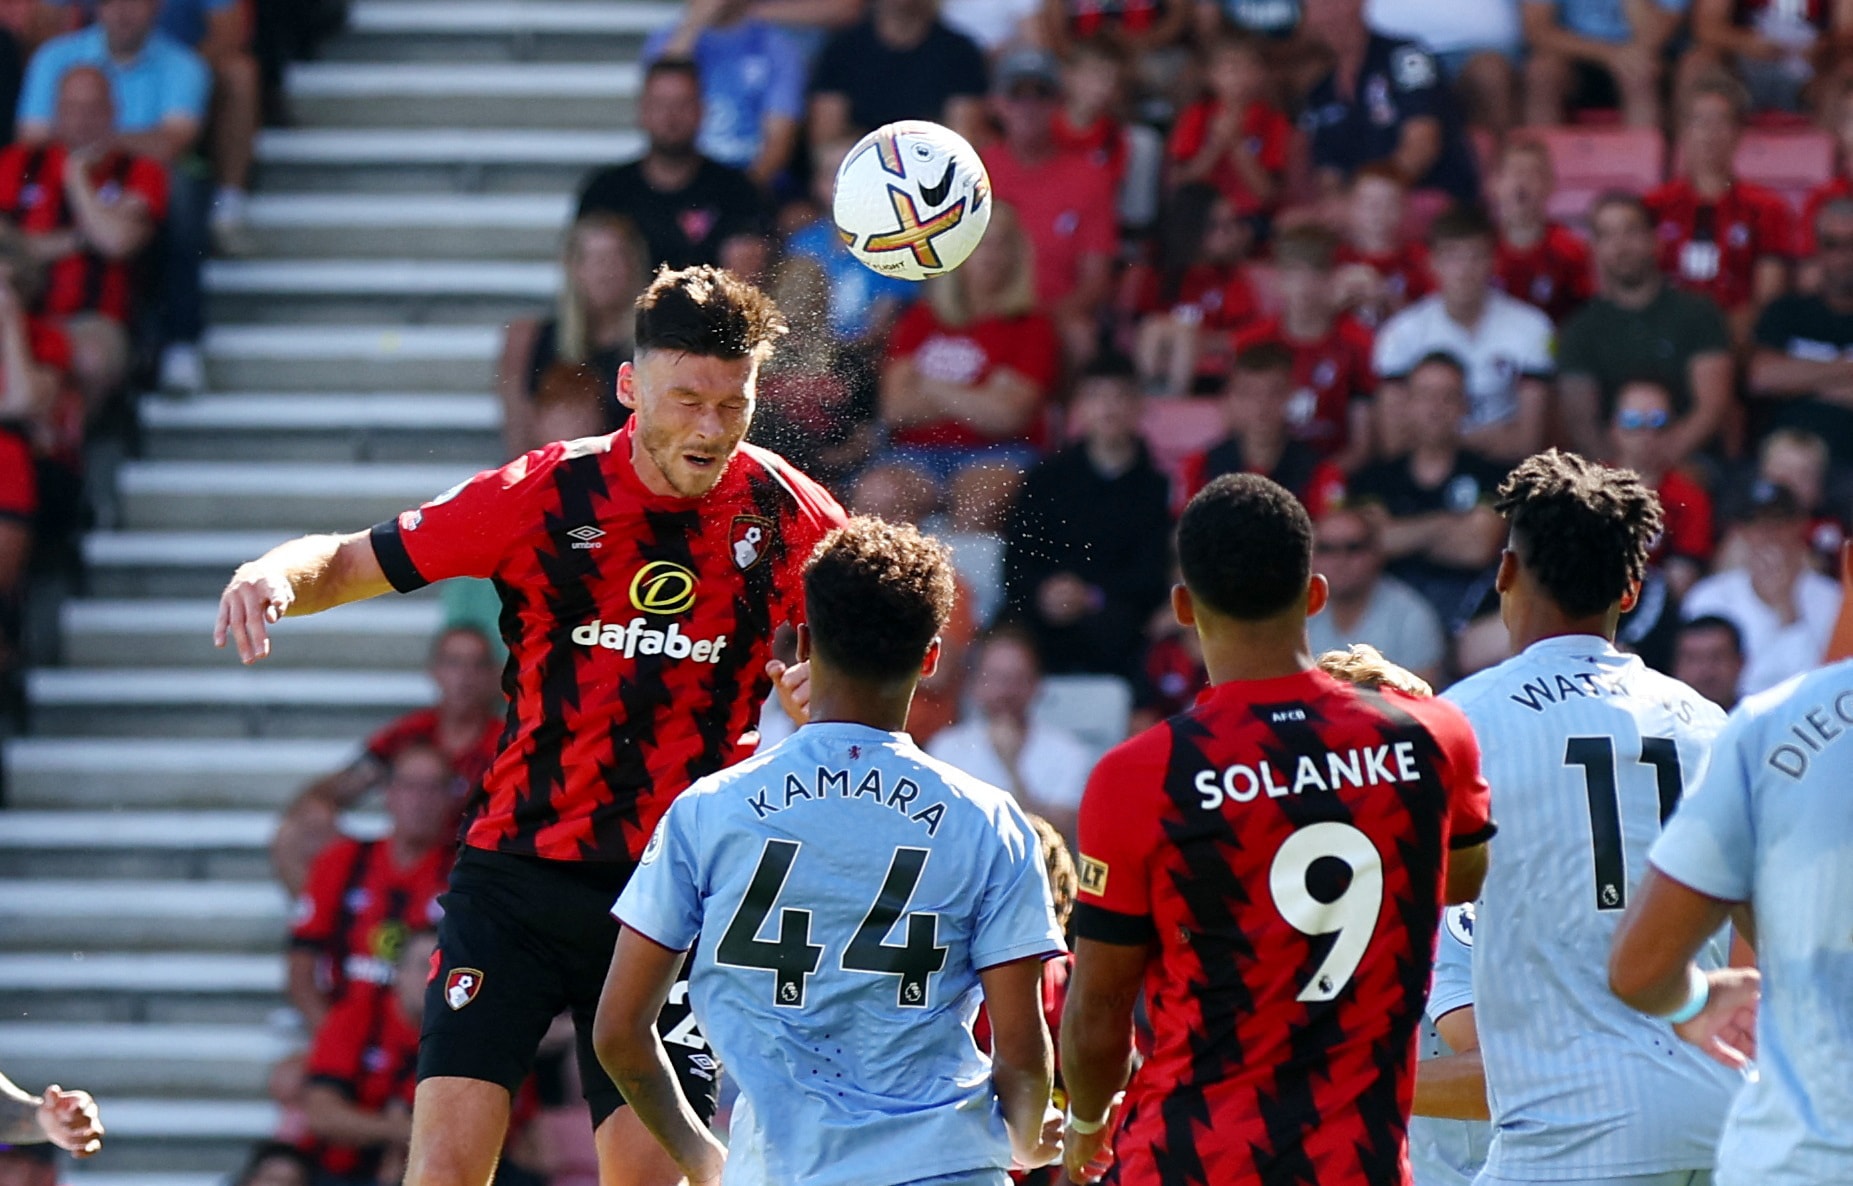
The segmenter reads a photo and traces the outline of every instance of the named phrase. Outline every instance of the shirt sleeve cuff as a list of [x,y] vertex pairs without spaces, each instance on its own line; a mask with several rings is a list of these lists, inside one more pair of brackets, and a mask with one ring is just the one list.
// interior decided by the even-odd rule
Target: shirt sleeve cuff
[[1488,842],[1497,834],[1497,826],[1490,819],[1484,826],[1470,833],[1456,834],[1451,837],[1449,847],[1453,850],[1471,848]]
[[1077,937],[1123,946],[1142,946],[1156,939],[1156,928],[1150,916],[1128,914],[1087,903],[1077,903],[1073,918],[1073,929]]
[[377,561],[390,584],[399,593],[409,593],[425,587],[430,583],[418,571],[411,559],[400,534],[397,519],[393,518],[376,525],[370,531],[370,539]]
[[981,971],[1030,957],[1037,957],[1045,961],[1065,954],[1065,949],[1058,939],[1043,937],[1035,940],[981,953],[974,951],[971,956],[972,966]]

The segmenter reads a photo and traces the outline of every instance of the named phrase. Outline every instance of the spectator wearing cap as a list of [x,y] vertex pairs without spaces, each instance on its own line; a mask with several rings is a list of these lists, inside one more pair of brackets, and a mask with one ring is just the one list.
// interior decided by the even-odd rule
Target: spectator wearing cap
[[1752,695],[1820,665],[1841,605],[1840,585],[1812,568],[1807,513],[1787,488],[1768,482],[1757,484],[1737,530],[1744,543],[1745,566],[1719,572],[1696,583],[1681,608],[1687,620],[1714,614],[1731,622],[1740,632],[1746,661],[1738,692]]
[[1329,584],[1329,598],[1324,609],[1307,621],[1309,646],[1313,654],[1348,649],[1353,643],[1369,643],[1389,659],[1438,686],[1446,657],[1446,639],[1440,619],[1426,601],[1404,583],[1384,573],[1385,559],[1374,517],[1356,508],[1341,507],[1325,512],[1315,524],[1314,562]]
[[71,340],[73,376],[92,414],[123,386],[130,363],[130,329],[138,299],[137,264],[159,230],[169,199],[168,175],[158,160],[128,151],[116,143],[114,102],[108,77],[96,67],[84,65],[70,68],[59,82],[50,137],[42,143],[14,145],[0,152],[0,214],[25,235],[33,255],[46,266],[45,285],[36,309],[60,327]]
[[204,385],[204,368],[197,344],[203,325],[204,307],[200,277],[208,246],[211,184],[184,164],[198,147],[207,112],[211,76],[203,59],[157,26],[160,0],[99,0],[95,25],[48,40],[29,63],[18,110],[20,140],[39,145],[52,140],[60,83],[67,72],[75,66],[92,66],[108,78],[114,99],[116,148],[155,160],[169,169],[170,193],[162,284],[166,346],[159,377],[164,390],[197,391]]
[[1466,410],[1465,367],[1451,355],[1436,352],[1415,363],[1407,375],[1408,452],[1358,471],[1350,483],[1349,496],[1371,522],[1390,561],[1388,571],[1421,594],[1446,624],[1456,626],[1471,613],[1467,595],[1486,577],[1507,537],[1503,520],[1490,507],[1506,468],[1464,447],[1461,426]]
[[968,37],[939,20],[937,0],[873,0],[868,19],[834,35],[825,45],[814,66],[810,84],[808,120],[812,143],[855,137],[897,120],[917,119],[941,122],[976,144],[983,138],[987,72],[983,51]]
[[1387,451],[1403,421],[1398,411],[1405,399],[1404,380],[1417,360],[1440,350],[1459,358],[1467,370],[1468,411],[1463,438],[1466,445],[1493,460],[1515,462],[1541,449],[1547,431],[1554,366],[1552,354],[1554,328],[1543,312],[1492,287],[1496,232],[1486,217],[1470,207],[1444,213],[1431,228],[1431,264],[1441,289],[1391,317],[1378,331],[1374,351],[1375,367],[1385,383],[1379,392],[1380,426]]
[[1013,205],[1034,251],[1036,296],[1040,309],[1055,321],[1070,359],[1084,360],[1093,354],[1111,287],[1117,242],[1116,200],[1111,179],[1083,154],[1064,149],[1053,133],[1062,93],[1058,62],[1045,52],[1031,50],[1010,54],[999,64],[996,107],[1004,135],[982,152],[997,200]]
[[1477,197],[1478,183],[1471,151],[1462,131],[1456,106],[1433,56],[1414,42],[1384,36],[1368,28],[1363,19],[1363,0],[1305,0],[1307,29],[1331,50],[1331,70],[1315,83],[1305,100],[1301,123],[1311,142],[1311,159],[1326,192],[1334,196],[1362,165],[1387,160],[1413,188],[1441,190],[1459,201],[1472,201]]
[[674,25],[654,33],[643,48],[645,62],[665,58],[693,60],[702,82],[703,119],[696,146],[706,157],[744,172],[761,188],[769,191],[793,159],[803,118],[806,63],[799,42],[777,26],[750,17],[751,0],[690,0]]
[[1619,106],[1627,126],[1657,129],[1661,124],[1661,98],[1665,48],[1680,26],[1690,0],[1643,0],[1623,5],[1612,0],[1522,0],[1523,38],[1530,51],[1524,68],[1525,122],[1533,126],[1553,126],[1563,122],[1566,107]]
[[1787,288],[1794,220],[1787,202],[1775,191],[1736,178],[1733,162],[1749,101],[1742,85],[1728,75],[1714,74],[1700,79],[1686,90],[1680,105],[1678,176],[1645,195],[1645,202],[1657,221],[1661,268],[1679,287],[1708,296],[1731,320],[1736,340],[1747,342],[1759,311]]
[[1557,354],[1562,427],[1577,451],[1595,458],[1606,454],[1605,430],[1621,386],[1635,379],[1651,379],[1673,395],[1675,418],[1667,447],[1675,457],[1691,457],[1712,441],[1727,419],[1733,400],[1734,365],[1730,332],[1716,305],[1707,297],[1670,286],[1658,266],[1654,218],[1638,196],[1613,191],[1598,199],[1590,213],[1598,294],[1561,328]]
[[1728,619],[1713,614],[1686,620],[1678,627],[1671,674],[1729,713],[1737,705],[1745,661],[1742,637],[1737,627]]
[[1668,448],[1672,418],[1672,399],[1662,386],[1643,379],[1626,384],[1619,393],[1610,426],[1611,454],[1617,464],[1636,471],[1661,500],[1665,527],[1651,552],[1650,561],[1662,569],[1675,593],[1683,597],[1710,566],[1713,553],[1713,505],[1708,491],[1679,468],[1687,460],[1671,455]]
[[1028,473],[1005,534],[1006,611],[1029,626],[1048,672],[1134,675],[1144,624],[1163,601],[1167,592],[1170,484],[1154,466],[1140,432],[1143,399],[1131,360],[1103,354],[1085,372],[1074,389],[1072,419],[1081,439],[1040,462]]
[[637,120],[648,141],[644,156],[635,161],[594,171],[581,188],[576,217],[580,219],[595,213],[616,213],[631,220],[647,244],[650,269],[663,265],[677,269],[700,264],[715,264],[750,273],[767,229],[763,197],[745,173],[702,155],[696,143],[703,121],[701,82],[697,67],[686,59],[661,58],[646,67]]
[[1807,430],[1829,443],[1836,465],[1853,464],[1853,197],[1840,197],[1823,204],[1813,218],[1820,280],[1817,292],[1784,294],[1771,302],[1757,319],[1747,385],[1750,396],[1765,405],[1769,425]]

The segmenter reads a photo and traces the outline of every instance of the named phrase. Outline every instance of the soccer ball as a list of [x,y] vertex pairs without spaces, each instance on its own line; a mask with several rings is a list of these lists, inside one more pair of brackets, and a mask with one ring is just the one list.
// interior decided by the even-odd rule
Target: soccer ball
[[946,127],[926,121],[905,121],[888,124],[864,137],[846,156],[835,178],[833,219],[844,242],[859,261],[880,274],[917,281],[948,273],[967,259],[986,232],[993,204],[989,180],[979,155],[966,140]]

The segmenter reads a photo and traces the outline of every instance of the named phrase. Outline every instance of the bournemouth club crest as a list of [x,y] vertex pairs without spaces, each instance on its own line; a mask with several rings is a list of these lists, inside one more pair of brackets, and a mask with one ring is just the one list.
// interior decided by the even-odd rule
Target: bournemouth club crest
[[478,969],[460,967],[451,969],[445,980],[444,999],[450,1010],[457,1011],[470,1004],[479,994],[484,974]]
[[730,534],[731,555],[737,568],[742,571],[750,570],[759,564],[771,546],[774,528],[770,520],[758,516],[740,515],[733,519]]

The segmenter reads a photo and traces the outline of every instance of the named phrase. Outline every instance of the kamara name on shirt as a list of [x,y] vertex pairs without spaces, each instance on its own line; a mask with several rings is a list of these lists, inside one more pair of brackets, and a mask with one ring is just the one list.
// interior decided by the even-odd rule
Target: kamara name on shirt
[[850,800],[892,810],[923,827],[929,837],[934,836],[945,816],[946,804],[936,801],[916,807],[922,793],[920,785],[903,775],[885,786],[881,768],[870,768],[852,788],[850,772],[818,766],[814,785],[808,785],[794,773],[786,773],[782,793],[762,786],[746,798],[759,820],[806,802],[821,802],[831,799]]
[[1252,765],[1240,764],[1197,772],[1193,785],[1202,798],[1203,810],[1218,810],[1226,800],[1244,804],[1263,796],[1276,799],[1312,791],[1331,792],[1349,786],[1358,788],[1418,782],[1422,775],[1415,765],[1414,742],[1401,742],[1325,753],[1321,756],[1299,755],[1289,779],[1284,769],[1277,774],[1271,762],[1262,760]]

